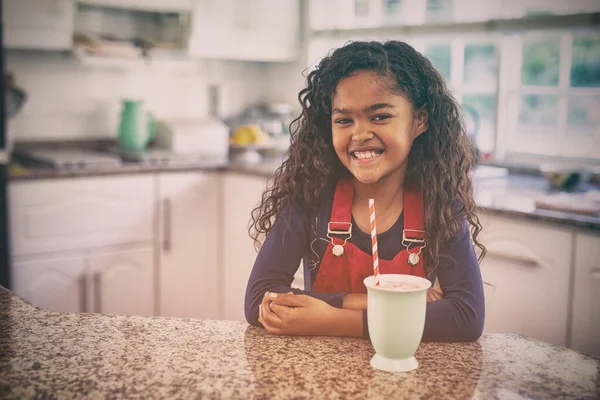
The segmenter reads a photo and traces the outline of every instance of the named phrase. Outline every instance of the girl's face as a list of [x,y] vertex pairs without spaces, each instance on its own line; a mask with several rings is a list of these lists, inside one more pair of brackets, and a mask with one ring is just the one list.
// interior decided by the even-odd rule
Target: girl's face
[[394,93],[391,89],[395,84],[387,77],[383,77],[372,71],[358,71],[352,75],[341,79],[338,84],[332,100],[332,136],[334,148],[341,162],[359,182],[366,184],[378,183],[389,178],[403,179],[409,152],[414,139],[428,129],[427,119],[428,115],[425,109],[415,111],[411,102],[404,97]]

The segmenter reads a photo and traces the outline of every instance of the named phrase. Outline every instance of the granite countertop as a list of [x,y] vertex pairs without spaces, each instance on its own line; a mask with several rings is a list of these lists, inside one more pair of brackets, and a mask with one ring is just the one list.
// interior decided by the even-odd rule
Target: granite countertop
[[316,337],[282,337],[269,335],[263,330],[241,322],[47,312],[32,306],[0,286],[0,399],[40,398],[139,398],[284,399],[305,399],[500,398],[596,398],[600,395],[600,360],[560,347],[522,336],[505,334],[486,334],[474,343],[422,343],[416,355],[420,363],[419,369],[408,373],[387,373],[372,369],[368,363],[374,352],[370,342],[360,339]]

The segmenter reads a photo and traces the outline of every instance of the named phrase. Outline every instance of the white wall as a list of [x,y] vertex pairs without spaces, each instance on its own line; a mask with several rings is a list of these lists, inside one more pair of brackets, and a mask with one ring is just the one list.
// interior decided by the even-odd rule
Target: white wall
[[15,140],[58,139],[76,139],[116,137],[117,128],[122,98],[142,98],[148,109],[161,119],[198,119],[208,116],[209,109],[208,88],[211,84],[220,87],[220,113],[225,116],[241,112],[246,106],[263,100],[266,84],[266,68],[264,64],[245,62],[215,61],[189,62],[185,64],[168,64],[163,68],[145,67],[133,69],[109,68],[83,65],[71,55],[53,52],[34,52],[6,51],[6,68],[15,73],[17,84],[28,92],[28,100],[23,110],[14,120]]
[[266,100],[270,103],[287,103],[293,105],[298,113],[301,109],[298,100],[298,94],[301,89],[305,87],[306,83],[305,73],[306,63],[301,61],[290,63],[277,63],[267,64],[265,72],[267,77],[266,91],[265,92]]

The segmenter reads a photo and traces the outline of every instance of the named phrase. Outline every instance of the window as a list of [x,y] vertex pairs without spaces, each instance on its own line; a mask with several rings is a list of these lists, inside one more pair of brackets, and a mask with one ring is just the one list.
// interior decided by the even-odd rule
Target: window
[[505,151],[508,156],[535,155],[573,158],[600,159],[600,32],[567,32],[536,34],[528,34],[518,37],[510,37],[505,40],[503,52],[506,56],[502,66],[508,70],[509,89],[505,95],[508,106],[508,122]]
[[[494,149],[495,143],[497,98],[498,86],[498,39],[491,37],[478,38],[474,37],[468,40],[456,39],[448,41],[429,39],[422,45],[423,53],[432,63],[445,79],[453,94],[463,107],[463,113],[467,129],[483,158],[489,158]],[[422,49],[416,44],[417,51]]]
[[[385,40],[396,39],[408,42],[427,57],[441,74],[455,97],[462,104],[467,128],[483,158],[519,163],[554,158],[600,160],[600,31],[593,24],[593,19],[579,18],[582,24],[562,29],[563,19],[538,17],[545,15],[589,14],[600,12],[600,2],[591,0],[548,1],[543,0],[369,0],[311,0],[311,29],[308,42],[308,58],[312,65],[330,51],[350,40]],[[463,24],[450,27],[449,22],[477,22],[497,19],[493,24]],[[548,28],[549,23],[558,25],[555,29]],[[505,18],[522,20],[502,22]],[[573,25],[572,18],[563,20]],[[351,32],[344,30],[358,28]]]

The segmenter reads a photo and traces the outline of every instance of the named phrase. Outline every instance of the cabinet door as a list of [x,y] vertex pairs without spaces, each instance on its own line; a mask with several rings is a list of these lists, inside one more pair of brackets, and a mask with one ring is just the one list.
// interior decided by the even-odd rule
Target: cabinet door
[[576,234],[575,266],[575,277],[573,303],[573,314],[571,332],[571,347],[575,349],[595,356],[600,358],[600,235],[584,234]]
[[160,252],[160,312],[161,316],[212,319],[218,318],[219,303],[218,277],[219,262],[218,253],[219,245],[218,240],[220,204],[220,192],[219,175],[196,172],[184,173],[164,173],[159,176],[160,210],[159,226]]
[[26,49],[59,50],[71,49],[72,44],[74,8],[73,0],[2,0],[3,11],[4,45],[7,48]]
[[248,175],[228,173],[225,177],[224,186],[224,228],[222,232],[223,260],[224,277],[223,282],[224,287],[222,299],[224,306],[224,319],[245,321],[244,312],[244,297],[249,276],[257,255],[253,241],[248,234],[248,229],[251,218],[251,212],[260,202],[261,197],[266,185],[266,178]]
[[198,57],[272,62],[277,61],[290,61],[295,59],[298,51],[299,41],[299,0],[260,0],[251,2],[244,0],[223,0],[216,2],[209,0],[196,0],[192,21],[192,29],[189,46],[191,56]]
[[572,235],[569,231],[563,230],[544,223],[534,223],[508,218],[486,216],[482,218],[483,228],[480,240],[488,247],[488,253],[481,265],[486,299],[486,317],[485,332],[518,333],[561,345],[566,345],[567,320],[569,297],[569,280],[571,267]]
[[89,279],[91,284],[90,297],[94,312],[106,314],[133,315],[150,316],[154,315],[155,292],[154,267],[154,249],[149,248],[126,248],[109,251],[90,251],[89,257],[90,271]]
[[13,290],[17,295],[39,307],[48,310],[60,312],[89,312],[86,301],[87,286],[85,281],[86,265],[84,254],[80,252],[67,254],[48,255],[33,257],[18,257],[13,260],[11,269]]
[[56,251],[70,250],[126,243],[151,243],[153,236],[154,177],[148,175],[139,176],[103,177],[78,179],[43,180],[11,182],[9,186],[11,249],[13,255],[24,255]]

